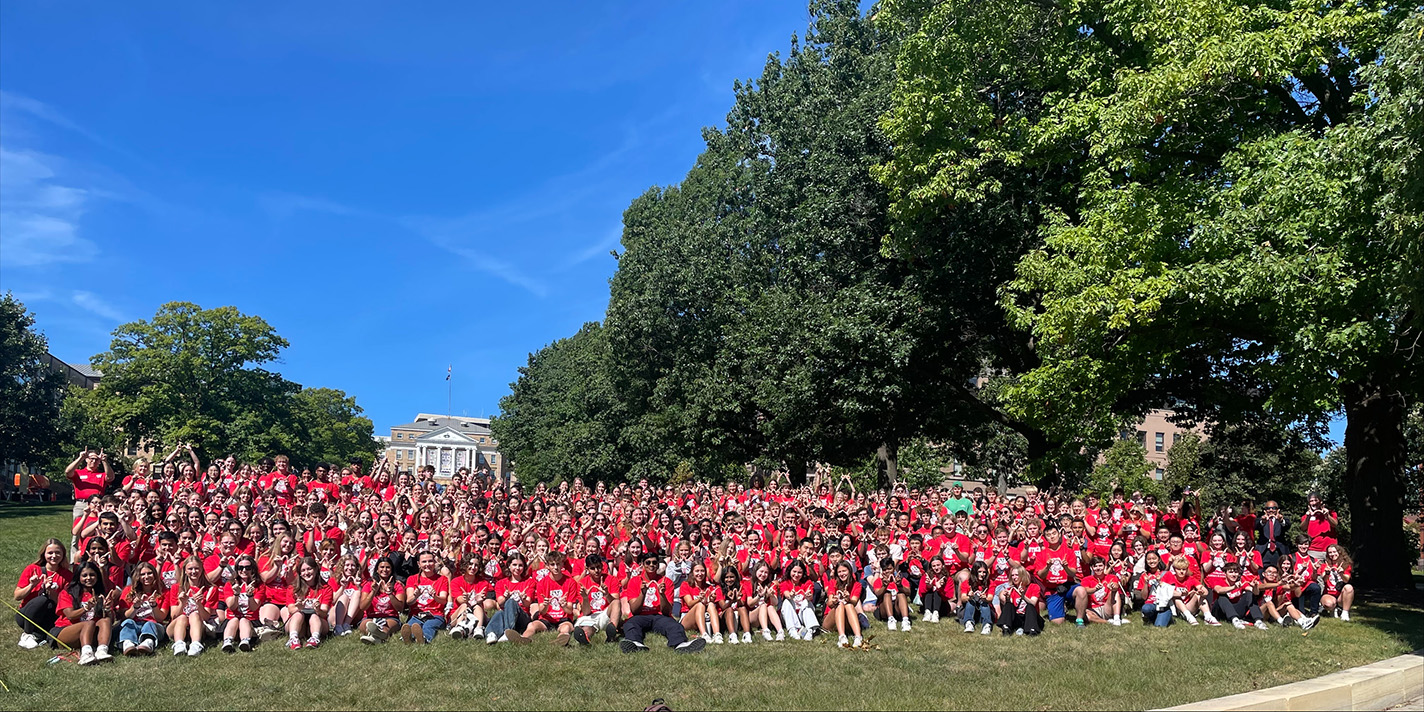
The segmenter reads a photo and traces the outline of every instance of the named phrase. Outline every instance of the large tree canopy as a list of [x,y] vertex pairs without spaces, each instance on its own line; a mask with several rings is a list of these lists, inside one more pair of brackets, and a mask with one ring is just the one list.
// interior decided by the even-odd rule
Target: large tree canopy
[[[1387,3],[1334,4],[1196,0],[1181,3],[1027,3],[989,2],[893,3],[889,17],[915,28],[901,56],[895,111],[887,118],[897,150],[884,175],[896,191],[894,244],[907,254],[933,253],[954,240],[943,232],[967,213],[1007,214],[1031,243],[1003,294],[1012,323],[1032,337],[1038,363],[1004,390],[1010,412],[1045,429],[1070,452],[1111,438],[1124,417],[1164,403],[1180,404],[1188,416],[1230,422],[1264,410],[1272,418],[1310,427],[1343,408],[1354,493],[1356,555],[1361,573],[1383,584],[1407,580],[1402,541],[1394,530],[1402,514],[1403,406],[1419,395],[1420,204],[1418,191],[1419,53],[1417,16],[1401,29],[1405,10]],[[1002,178],[1035,172],[1030,189]]]
[[36,463],[36,458],[46,454],[56,444],[61,398],[65,388],[65,377],[49,367],[46,337],[35,329],[33,315],[7,291],[0,299],[0,463],[10,461]]
[[131,322],[115,329],[109,350],[95,357],[94,364],[104,375],[96,392],[72,394],[74,412],[66,418],[75,430],[70,437],[93,436],[97,422],[108,435],[107,443],[77,442],[78,446],[189,442],[210,458],[233,453],[248,459],[285,452],[298,464],[372,457],[378,448],[371,422],[343,391],[322,388],[306,389],[263,367],[275,361],[288,343],[260,317],[245,315],[232,306],[206,310],[192,303],[177,302],[162,306],[152,320]]

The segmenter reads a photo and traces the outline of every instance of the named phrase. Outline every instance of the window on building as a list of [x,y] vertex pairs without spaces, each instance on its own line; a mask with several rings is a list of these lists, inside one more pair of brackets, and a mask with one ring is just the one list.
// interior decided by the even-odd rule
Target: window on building
[[1155,479],[1160,480],[1164,477],[1164,472],[1163,468],[1155,468],[1154,475]]
[[1118,436],[1119,440],[1129,440],[1132,436],[1132,432],[1127,429],[1123,429],[1119,431]]
[[1179,432],[1175,432],[1172,436],[1172,443],[1174,447],[1180,440],[1183,434]]
[[404,434],[402,433],[396,433],[396,438],[399,439],[404,439]]
[[395,459],[399,460],[403,459],[403,451],[397,450],[395,453]]
[[1147,431],[1143,430],[1137,430],[1137,440],[1139,444],[1145,448],[1146,442]]
[[1155,435],[1154,443],[1156,452],[1165,452],[1165,433],[1157,432]]

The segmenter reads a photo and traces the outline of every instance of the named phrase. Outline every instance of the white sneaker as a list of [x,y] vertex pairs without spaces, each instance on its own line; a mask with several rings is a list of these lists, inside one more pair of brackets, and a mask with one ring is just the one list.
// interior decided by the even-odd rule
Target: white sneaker
[[185,641],[178,640],[172,645],[173,655],[175,656],[183,655],[187,653],[187,645]]
[[803,631],[801,639],[808,642],[812,641],[814,637],[814,632],[808,628]]
[[1268,627],[1264,620],[1259,620],[1255,622],[1255,627],[1259,630],[1268,630]]
[[727,643],[734,645],[739,643],[738,635],[734,632],[727,635]]
[[201,643],[191,643],[188,648],[187,655],[190,657],[195,657],[201,654],[205,648]]
[[21,635],[18,643],[18,647],[29,650],[39,646],[39,642],[36,637],[31,634],[26,633]]
[[772,634],[768,628],[763,628],[761,632],[764,639],[769,642],[773,641],[774,639]]
[[932,622],[932,618],[933,612],[928,610],[923,613],[921,621],[923,623],[927,623]]
[[849,638],[844,634],[839,635],[838,644],[841,647],[845,647],[849,642]]
[[1014,631],[1013,635],[1016,636],[1022,636],[1025,634],[1023,629],[1022,628],[1018,628]]
[[752,634],[748,631],[742,633],[741,642],[745,644],[749,644],[753,641]]
[[902,620],[901,627],[901,631],[906,632],[911,632],[911,621],[908,617]]
[[897,620],[893,617],[889,617],[887,621],[887,629],[890,631],[895,631],[897,628]]
[[78,664],[82,666],[86,665],[90,665],[98,662],[93,651],[86,646],[81,653]]
[[993,629],[991,624],[987,623],[982,626],[981,635],[990,635]]
[[1233,618],[1231,622],[1233,627],[1239,630],[1243,630],[1246,628],[1246,624],[1242,620],[1238,618]]
[[974,624],[972,620],[970,621],[966,621],[964,628],[964,633],[972,633],[974,629]]
[[1207,612],[1202,615],[1202,620],[1209,625],[1218,625],[1220,624],[1219,620],[1214,617],[1214,615],[1209,612]]
[[783,630],[777,632],[775,636],[775,641],[785,641],[785,631]]
[[720,645],[724,643],[723,637],[721,633],[717,633],[712,635],[709,642]]
[[487,644],[492,645],[496,644],[498,642],[498,638],[495,633],[491,632],[486,635],[486,640]]
[[471,635],[472,637],[477,638],[484,637],[485,634],[483,626],[477,626],[472,630]]
[[1115,616],[1110,620],[1111,625],[1120,627],[1123,623],[1123,622],[1120,616]]
[[[1199,623],[1195,615],[1189,612],[1183,611],[1182,614],[1189,625],[1195,626]],[[1212,619],[1208,618],[1209,623]]]
[[941,615],[939,611],[933,611],[933,617],[932,622],[938,624],[941,619]]
[[861,636],[855,636],[852,643],[853,647],[861,647],[863,644],[863,640]]
[[107,645],[100,645],[96,647],[95,654],[95,659],[100,662],[112,660],[112,655],[110,655]]
[[1341,611],[1339,616],[1340,620],[1346,622],[1350,622],[1350,616],[1349,611]]
[[1335,608],[1331,610],[1333,614],[1336,619],[1340,619],[1340,614],[1341,612],[1339,608]]

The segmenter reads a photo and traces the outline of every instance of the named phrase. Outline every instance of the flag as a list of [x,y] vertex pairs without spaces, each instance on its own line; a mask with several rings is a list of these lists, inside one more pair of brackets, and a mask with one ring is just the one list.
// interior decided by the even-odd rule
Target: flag
[[447,375],[446,379],[448,382],[451,378],[452,370],[452,363],[451,365],[447,367]]

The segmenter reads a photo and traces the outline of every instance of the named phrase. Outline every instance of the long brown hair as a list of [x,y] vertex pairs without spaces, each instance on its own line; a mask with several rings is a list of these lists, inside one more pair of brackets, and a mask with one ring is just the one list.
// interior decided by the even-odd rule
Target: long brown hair
[[61,559],[57,570],[68,571],[68,549],[66,545],[57,538],[49,538],[43,543],[39,549],[35,564],[42,570],[46,568],[45,553],[50,546],[58,546],[61,550]]

